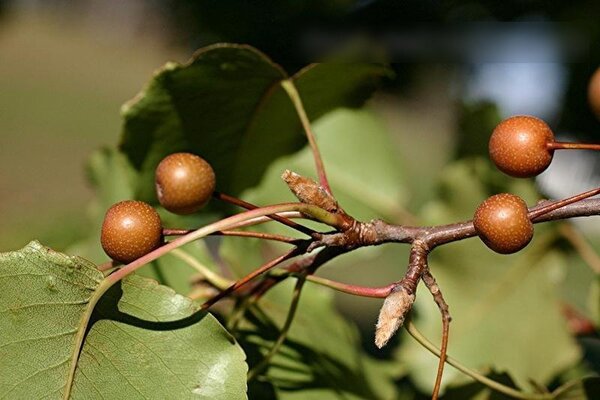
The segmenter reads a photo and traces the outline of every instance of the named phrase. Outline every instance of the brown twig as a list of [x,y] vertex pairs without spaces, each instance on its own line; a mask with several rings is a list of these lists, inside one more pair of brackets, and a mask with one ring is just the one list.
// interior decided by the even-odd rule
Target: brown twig
[[283,262],[298,255],[303,253],[305,249],[298,247],[296,247],[291,250],[276,258],[266,263],[257,269],[237,281],[232,285],[207,301],[201,305],[201,309],[205,310],[209,308],[217,302],[240,288],[258,276],[268,271]]
[[563,208],[568,205],[576,203],[584,199],[591,197],[600,193],[600,188],[597,188],[578,194],[562,200],[541,203],[539,207],[529,211],[528,216],[532,221],[534,221],[541,216],[550,212],[558,209]]
[[[369,232],[365,237],[370,240],[363,242],[361,246],[382,244],[391,242],[404,243],[411,243],[417,240],[423,241],[431,249],[441,245],[470,238],[477,235],[471,220],[457,223],[436,226],[416,227],[389,224],[379,219],[368,223],[362,223]],[[600,199],[594,198],[581,200],[539,216],[533,222],[534,224],[573,218],[600,215]],[[531,213],[544,206],[549,202],[545,201],[528,209]]]
[[427,266],[422,275],[422,279],[432,295],[440,311],[442,319],[442,340],[440,350],[440,354],[436,379],[432,395],[432,400],[437,400],[438,398],[442,380],[444,368],[447,356],[447,350],[449,335],[449,326],[451,319],[448,306],[444,299],[441,291],[435,279]]

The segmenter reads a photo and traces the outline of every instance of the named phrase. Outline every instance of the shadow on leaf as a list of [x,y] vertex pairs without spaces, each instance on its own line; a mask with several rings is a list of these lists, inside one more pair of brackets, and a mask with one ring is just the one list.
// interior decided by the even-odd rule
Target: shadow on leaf
[[122,282],[118,282],[106,292],[99,301],[94,310],[88,328],[88,332],[98,320],[106,319],[145,329],[159,331],[168,331],[186,328],[200,322],[209,313],[206,311],[201,311],[195,312],[187,317],[171,321],[154,321],[143,319],[133,315],[125,313],[119,310],[119,303],[123,296],[123,291]]

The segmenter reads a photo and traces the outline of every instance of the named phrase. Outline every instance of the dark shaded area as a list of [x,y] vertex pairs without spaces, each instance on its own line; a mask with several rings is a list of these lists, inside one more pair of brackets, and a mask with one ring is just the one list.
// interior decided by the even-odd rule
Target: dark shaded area
[[0,22],[4,16],[5,18],[6,13],[6,9],[8,5],[8,0],[0,0]]
[[111,287],[101,298],[95,308],[91,317],[87,332],[89,332],[95,322],[103,319],[107,319],[145,329],[160,331],[167,331],[185,328],[200,322],[208,313],[207,311],[198,311],[185,318],[166,322],[148,321],[120,311],[118,305],[123,295],[122,283],[120,281]]
[[256,2],[244,1],[224,1],[162,0],[161,4],[168,10],[177,28],[176,37],[195,48],[219,41],[242,42],[258,47],[292,69],[310,61],[305,45],[312,32],[323,31],[339,33],[338,38],[350,32],[373,34],[384,32],[406,32],[444,27],[452,28],[468,22],[503,22],[551,20],[572,22],[584,28],[594,28],[600,6],[594,1],[557,2],[535,1],[419,1],[415,0],[399,2],[391,0],[318,2],[314,1],[296,2],[292,0]]
[[[345,393],[350,393],[365,399],[377,398],[366,380],[360,369],[354,370],[328,355],[319,352],[308,346],[288,338],[283,345],[275,359],[262,374],[269,376],[269,384],[254,382],[249,387],[249,398],[264,399],[275,398],[275,388],[280,391],[298,391],[314,389],[329,389],[333,392],[339,394],[340,399],[346,398]],[[273,321],[257,308],[253,308],[246,316],[247,320],[253,325],[252,329],[240,329],[236,335],[247,356],[247,361],[250,369],[263,359],[264,351],[270,348],[279,335],[279,331]],[[288,372],[294,373],[294,379],[287,379],[281,378],[281,374]],[[279,357],[285,357],[287,361],[283,364],[276,362]],[[271,369],[277,370],[277,374],[269,375]]]
[[578,342],[582,348],[584,353],[584,359],[588,366],[594,371],[600,375],[600,335],[596,333],[596,336],[591,337],[586,337],[578,338]]
[[[259,48],[291,72],[359,40],[366,40],[368,48],[380,48],[388,53],[398,79],[386,83],[386,88],[401,95],[407,93],[422,65],[442,62],[468,76],[472,60],[465,56],[460,45],[436,48],[440,40],[455,33],[464,33],[468,39],[478,35],[478,31],[469,32],[470,27],[484,25],[500,35],[515,31],[515,24],[524,29],[524,36],[530,27],[537,32],[537,23],[549,24],[549,33],[565,39],[566,54],[560,62],[567,66],[568,80],[563,106],[551,124],[560,131],[570,132],[585,140],[596,137],[600,124],[587,105],[587,84],[592,72],[600,65],[600,23],[600,3],[595,1],[550,2],[544,1],[419,1],[415,0],[399,2],[391,0],[318,2],[312,1],[298,3],[291,0],[261,2],[229,1],[164,0],[158,3],[168,12],[174,28],[174,40],[195,48],[221,41],[247,43]],[[466,128],[468,138],[472,132],[480,135],[490,127],[471,127],[462,118],[458,128]],[[481,105],[465,104],[465,112],[481,115],[488,103]],[[488,51],[493,44],[483,42],[474,54]],[[479,153],[481,149],[464,147],[462,151]],[[496,62],[515,62],[503,55]],[[489,120],[489,114],[482,117]]]
[[473,137],[476,137],[483,132],[491,132],[501,120],[500,114],[497,106],[492,101],[484,101],[480,102],[464,102],[461,106],[458,120],[457,133],[456,158],[462,158],[472,156],[480,156],[487,157],[488,151],[488,145],[487,141],[473,140]]

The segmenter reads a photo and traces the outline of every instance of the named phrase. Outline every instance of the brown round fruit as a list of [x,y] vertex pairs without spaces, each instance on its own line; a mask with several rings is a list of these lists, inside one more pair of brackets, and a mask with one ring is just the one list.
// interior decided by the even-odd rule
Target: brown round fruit
[[588,90],[588,99],[591,109],[600,120],[600,68],[598,68],[592,76],[589,83]]
[[475,213],[473,221],[476,232],[485,244],[494,251],[501,254],[509,254],[514,253],[526,247],[533,237],[534,230],[533,225],[528,216],[528,211],[526,203],[519,197],[511,194],[504,193],[495,195],[490,197],[480,204]]
[[509,175],[522,178],[535,176],[542,172],[550,165],[553,155],[553,150],[548,148],[549,144],[554,142],[553,132],[545,122],[533,116],[513,116],[501,122],[494,130],[489,142],[489,150],[490,158],[500,170]]
[[101,233],[101,243],[104,250],[111,259],[123,263],[130,263],[160,246],[162,238],[162,225],[160,217],[154,208],[145,202],[128,200],[117,203],[110,207],[105,216]]
[[159,164],[156,170],[155,180],[158,199],[161,205],[166,209],[177,214],[190,214],[196,212],[208,202],[214,192],[216,183],[215,174],[210,164],[200,157],[190,153],[174,153],[163,159]]

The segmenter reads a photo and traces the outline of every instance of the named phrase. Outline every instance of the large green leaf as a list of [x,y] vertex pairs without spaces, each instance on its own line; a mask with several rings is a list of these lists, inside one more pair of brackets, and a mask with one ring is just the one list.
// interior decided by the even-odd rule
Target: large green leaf
[[[449,354],[465,365],[475,368],[492,368],[502,371],[508,371],[520,387],[528,388],[529,380],[546,383],[555,375],[575,363],[580,357],[579,349],[568,332],[560,311],[560,284],[564,278],[568,258],[555,245],[557,236],[552,226],[537,225],[534,239],[526,249],[514,255],[499,255],[486,248],[477,238],[444,246],[434,251],[430,259],[431,268],[439,283],[453,317],[450,333]],[[431,203],[425,209],[424,216],[428,223],[448,223],[470,217],[478,202],[485,198],[492,187],[524,195],[531,203],[533,190],[520,180],[513,185],[514,180],[496,181],[487,164],[479,161],[469,162],[457,162],[446,169],[442,181],[442,199]],[[398,358],[409,365],[408,371],[422,389],[429,390],[434,381],[437,361],[413,341],[398,350]],[[430,338],[439,343],[441,326],[439,311],[423,286],[416,304],[417,324]],[[458,371],[446,368],[446,383],[460,376]]]
[[[286,73],[264,55],[249,46],[222,44],[202,49],[185,65],[170,63],[160,70],[148,85],[134,100],[123,107],[124,127],[121,147],[141,176],[136,188],[137,197],[150,201],[155,198],[153,179],[155,167],[164,156],[175,151],[192,151],[207,159],[214,167],[217,177],[217,190],[237,194],[258,182],[266,167],[278,156],[298,150],[306,141],[301,132],[299,119],[288,96],[280,85],[281,81],[288,78]],[[337,63],[310,66],[291,78],[297,86],[310,118],[314,119],[336,107],[360,105],[374,90],[378,78],[388,72],[382,65],[369,64]]]
[[[209,313],[185,320],[196,309],[191,301],[167,288],[145,278],[132,276],[107,292],[95,309],[77,366],[71,398],[170,398],[245,399],[246,386],[244,354],[232,338]],[[82,329],[81,320],[91,298],[103,277],[94,265],[78,257],[69,257],[32,242],[21,251],[0,254],[0,360],[0,398],[62,398],[71,365],[77,332]]]

